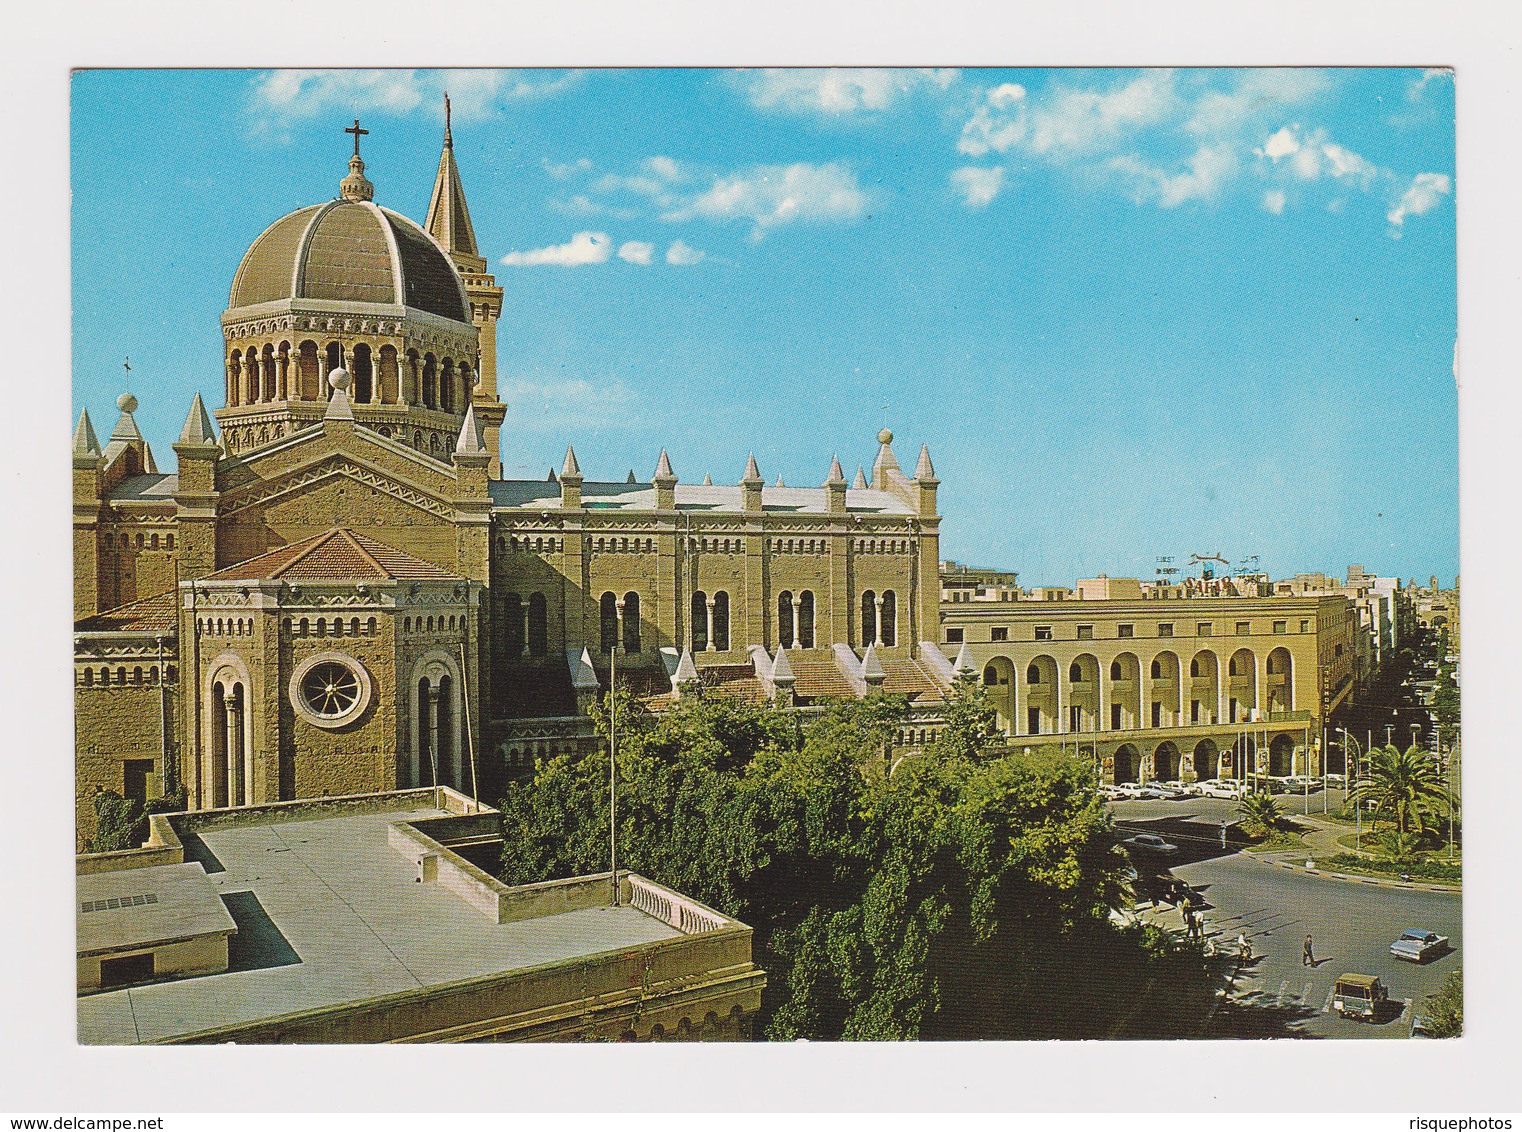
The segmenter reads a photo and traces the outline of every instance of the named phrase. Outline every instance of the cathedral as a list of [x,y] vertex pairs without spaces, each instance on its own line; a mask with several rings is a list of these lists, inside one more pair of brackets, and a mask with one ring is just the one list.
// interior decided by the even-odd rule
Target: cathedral
[[144,802],[183,787],[193,811],[444,783],[490,801],[503,780],[546,755],[584,751],[596,741],[586,711],[612,675],[655,709],[708,690],[798,707],[885,689],[912,701],[908,747],[927,740],[954,669],[940,650],[937,484],[928,449],[906,476],[884,428],[871,470],[848,481],[838,459],[820,462],[820,487],[767,484],[753,454],[734,484],[684,483],[663,450],[647,483],[586,479],[569,444],[559,476],[529,481],[503,479],[500,445],[513,443],[510,409],[497,395],[496,329],[504,297],[478,248],[446,111],[442,154],[423,226],[378,204],[360,153],[360,126],[337,197],[279,217],[252,243],[233,275],[225,313],[223,404],[210,414],[197,393],[175,446],[176,470],[164,473],[134,421],[135,397],[118,398],[119,419],[103,446],[86,410],[72,443],[77,820],[81,846],[94,834],[93,796],[104,788]]

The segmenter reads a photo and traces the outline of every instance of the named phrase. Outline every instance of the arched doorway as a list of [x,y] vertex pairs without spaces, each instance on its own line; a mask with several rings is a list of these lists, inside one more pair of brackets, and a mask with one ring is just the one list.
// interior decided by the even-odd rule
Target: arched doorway
[[1219,750],[1213,740],[1207,738],[1199,741],[1195,746],[1192,758],[1194,774],[1198,780],[1214,779],[1219,777]]
[[1056,731],[1058,697],[1057,692],[1058,667],[1055,661],[1050,655],[1042,655],[1031,659],[1024,674],[1024,696],[1026,717],[1022,734],[1050,734]]
[[1118,654],[1108,665],[1109,693],[1105,710],[1108,716],[1107,724],[1112,730],[1133,729],[1141,727],[1139,696],[1140,687],[1138,658],[1132,652]]
[[1069,663],[1067,673],[1067,730],[1071,732],[1086,732],[1099,730],[1099,663],[1095,656],[1085,653],[1077,656]]
[[1135,783],[1140,781],[1141,759],[1139,751],[1131,744],[1123,744],[1116,751],[1114,757],[1114,780],[1115,784],[1126,783]]
[[1180,678],[1182,666],[1177,655],[1170,650],[1164,650],[1152,658],[1149,665],[1151,701],[1148,718],[1152,727],[1166,727],[1177,726],[1181,721],[1181,695],[1183,688]]
[[1288,735],[1282,734],[1275,737],[1271,742],[1269,752],[1269,775],[1276,777],[1285,777],[1295,773],[1295,739]]
[[1226,722],[1233,723],[1250,719],[1253,709],[1257,706],[1256,687],[1256,658],[1250,650],[1241,647],[1232,654],[1228,662],[1227,707]]
[[985,665],[982,678],[985,694],[989,702],[996,709],[998,726],[1007,735],[1015,734],[1015,672],[1013,663],[1009,658],[1000,656],[992,659]]
[[1180,754],[1176,745],[1170,741],[1165,741],[1157,746],[1154,752],[1153,762],[1156,779],[1166,781],[1173,781],[1182,779]]
[[1188,723],[1212,725],[1217,722],[1219,698],[1219,664],[1215,654],[1207,650],[1200,650],[1189,662],[1188,689],[1186,709]]
[[1293,662],[1290,652],[1282,646],[1272,650],[1266,658],[1266,702],[1269,715],[1294,710]]

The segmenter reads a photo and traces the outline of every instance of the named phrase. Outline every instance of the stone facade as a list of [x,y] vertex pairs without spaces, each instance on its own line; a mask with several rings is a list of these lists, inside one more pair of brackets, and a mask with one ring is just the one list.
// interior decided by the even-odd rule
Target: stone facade
[[[137,399],[123,395],[117,424],[104,448],[83,413],[72,444],[80,839],[91,837],[95,788],[123,789],[125,768],[152,757],[154,787],[187,786],[193,808],[392,789],[434,781],[484,791],[535,755],[585,749],[592,735],[583,713],[618,647],[619,673],[654,702],[679,693],[675,673],[686,652],[701,683],[748,677],[747,692],[807,704],[810,687],[863,695],[870,685],[912,693],[923,713],[945,691],[947,666],[939,652],[938,481],[925,449],[912,476],[903,473],[884,429],[871,473],[849,484],[837,459],[817,489],[765,484],[753,457],[734,486],[682,483],[663,451],[648,484],[587,480],[569,447],[561,474],[548,482],[501,480],[500,431],[512,425],[497,395],[495,334],[503,297],[477,248],[448,128],[426,227],[377,206],[357,151],[336,200],[281,217],[254,242],[237,271],[222,326],[226,347],[223,406],[210,415],[197,395],[176,445],[177,472],[161,473],[133,418]],[[303,712],[298,673],[320,652],[366,687],[367,705],[336,727],[314,726]],[[95,653],[107,646],[174,657],[163,700],[114,679],[118,665]],[[310,561],[331,560],[334,540],[373,540],[380,561],[313,575]],[[328,548],[300,568],[266,558],[310,543]],[[82,672],[105,665],[112,680],[85,684]],[[442,720],[442,751],[421,738]]]

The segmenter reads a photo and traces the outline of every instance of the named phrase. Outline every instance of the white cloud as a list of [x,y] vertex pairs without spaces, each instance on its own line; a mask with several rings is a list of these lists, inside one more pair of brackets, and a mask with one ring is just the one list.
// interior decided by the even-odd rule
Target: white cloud
[[584,156],[573,161],[560,163],[553,162],[546,158],[541,162],[545,171],[554,180],[565,180],[577,175],[589,172],[593,166],[592,161]]
[[736,80],[741,84],[751,105],[759,109],[838,116],[861,112],[886,110],[902,97],[920,90],[944,90],[957,80],[958,73],[955,69],[917,70],[878,68],[783,69],[774,68],[742,73]]
[[1163,208],[1172,208],[1191,200],[1210,200],[1215,198],[1223,185],[1236,171],[1237,157],[1229,145],[1200,147],[1185,163],[1184,170],[1171,174],[1158,166],[1129,155],[1112,159],[1109,167],[1131,181],[1137,201],[1153,200]]
[[1266,210],[1275,215],[1282,215],[1286,204],[1286,194],[1280,189],[1270,189],[1263,194],[1263,206]]
[[1239,134],[1263,115],[1306,102],[1327,91],[1331,84],[1327,75],[1322,71],[1294,68],[1250,68],[1231,72],[1232,80],[1227,90],[1205,90],[1194,101],[1188,118],[1183,124],[1183,130],[1197,136],[1217,138]]
[[867,199],[850,170],[838,163],[821,164],[796,163],[784,166],[764,166],[717,178],[709,189],[665,213],[662,218],[669,221],[685,221],[696,217],[714,220],[748,219],[753,222],[752,239],[759,239],[768,229],[796,221],[845,222],[855,220],[865,211]]
[[625,243],[619,248],[617,253],[618,257],[628,263],[645,266],[650,265],[654,247],[652,243],[638,241],[630,241]]
[[444,91],[449,91],[455,121],[473,121],[492,117],[507,102],[553,97],[573,87],[581,80],[581,73],[467,69],[437,70],[395,69],[285,70],[264,71],[254,82],[248,104],[252,134],[289,140],[282,129],[287,123],[335,114],[400,116],[421,108],[442,122]]
[[1263,155],[1275,161],[1294,153],[1300,148],[1300,144],[1293,131],[1288,126],[1282,127],[1267,140],[1260,151]]
[[1398,228],[1402,226],[1406,217],[1424,214],[1437,206],[1445,196],[1452,192],[1451,178],[1444,174],[1424,172],[1416,175],[1387,215],[1390,224]]
[[697,263],[705,258],[705,253],[688,245],[682,239],[677,239],[668,247],[665,257],[667,264],[678,266],[689,266]]
[[1377,176],[1379,171],[1375,165],[1359,155],[1335,143],[1329,143],[1322,146],[1322,152],[1329,162],[1331,172],[1334,177],[1357,179],[1366,186]]
[[1004,84],[990,90],[965,126],[957,149],[974,158],[992,152],[1003,153],[1015,148],[1057,162],[1109,148],[1120,139],[1163,119],[1177,100],[1173,75],[1168,71],[1147,71],[1126,83],[1104,91],[1058,86],[1038,104],[1033,104],[1019,84]]
[[612,254],[613,243],[607,233],[584,231],[577,233],[565,244],[524,251],[512,251],[503,256],[500,261],[504,266],[535,266],[550,265],[570,267],[606,263]]
[[1337,143],[1329,141],[1324,130],[1318,129],[1300,134],[1298,126],[1284,126],[1269,137],[1255,153],[1276,165],[1284,158],[1288,158],[1287,167],[1302,181],[1316,181],[1324,174],[1336,179],[1357,180],[1366,190],[1376,179],[1389,174],[1360,155]]
[[997,196],[1004,182],[1004,170],[1002,166],[987,168],[967,166],[956,169],[950,175],[951,184],[962,194],[964,204],[971,208],[985,207]]
[[1421,99],[1427,86],[1435,80],[1443,80],[1452,81],[1454,73],[1451,68],[1428,68],[1423,70],[1421,75],[1408,86],[1407,93],[1408,100],[1415,102]]

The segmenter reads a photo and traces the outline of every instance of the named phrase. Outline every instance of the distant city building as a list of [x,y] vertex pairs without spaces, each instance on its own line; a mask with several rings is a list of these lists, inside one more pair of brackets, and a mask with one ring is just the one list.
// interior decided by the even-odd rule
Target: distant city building
[[1272,597],[1265,579],[1210,579],[1216,594],[1195,594],[1189,587],[1102,576],[1078,582],[1074,590],[1039,586],[1020,599],[979,604],[942,602],[943,651],[957,654],[957,667],[976,672],[998,713],[999,725],[1012,743],[1063,744],[1095,759],[1106,782],[1240,777],[1248,767],[1256,774],[1285,775],[1319,771],[1323,720],[1353,692],[1358,626],[1354,604],[1342,594]]
[[78,1038],[84,1044],[444,1042],[558,1040],[739,1040],[748,1036],[766,978],[752,961],[751,928],[636,874],[620,871],[616,906],[608,873],[515,887],[503,885],[482,869],[501,854],[501,815],[447,788],[281,803],[154,817],[150,841],[140,849],[77,858]]

